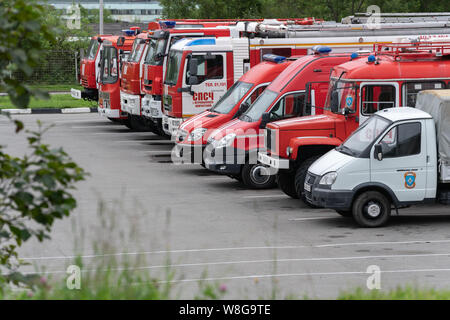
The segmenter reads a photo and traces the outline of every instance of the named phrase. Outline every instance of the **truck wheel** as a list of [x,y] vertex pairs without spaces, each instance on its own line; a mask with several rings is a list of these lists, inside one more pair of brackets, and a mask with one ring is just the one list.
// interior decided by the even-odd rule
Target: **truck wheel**
[[302,162],[296,172],[295,177],[295,189],[298,196],[302,201],[310,207],[315,208],[317,207],[313,205],[308,202],[305,197],[304,192],[304,184],[306,176],[308,169],[320,156],[315,156],[309,158]]
[[254,189],[265,189],[274,187],[276,184],[275,180],[277,176],[273,175],[265,175],[261,173],[268,170],[266,167],[260,164],[245,164],[242,169],[241,175],[243,183],[248,187]]
[[391,209],[391,202],[386,196],[381,193],[377,191],[366,191],[359,195],[353,204],[353,209],[352,211],[353,217],[358,224],[363,227],[378,227],[383,226],[387,222],[390,217]]
[[350,210],[335,210],[338,214],[344,217],[352,217],[352,211]]
[[130,123],[131,129],[135,131],[141,132],[145,132],[150,131],[150,129],[140,117],[139,117],[135,115],[128,115],[128,119]]
[[292,198],[297,199],[299,198],[295,188],[294,174],[291,172],[279,172],[277,176],[277,181],[280,188],[284,193]]

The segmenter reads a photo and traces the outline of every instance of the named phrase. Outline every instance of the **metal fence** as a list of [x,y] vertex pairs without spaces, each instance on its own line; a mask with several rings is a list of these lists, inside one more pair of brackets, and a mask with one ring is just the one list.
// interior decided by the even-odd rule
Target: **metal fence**
[[38,66],[34,70],[32,75],[26,79],[22,73],[13,73],[11,77],[30,84],[72,84],[77,83],[77,76],[79,67],[80,53],[76,51],[49,50],[44,53]]

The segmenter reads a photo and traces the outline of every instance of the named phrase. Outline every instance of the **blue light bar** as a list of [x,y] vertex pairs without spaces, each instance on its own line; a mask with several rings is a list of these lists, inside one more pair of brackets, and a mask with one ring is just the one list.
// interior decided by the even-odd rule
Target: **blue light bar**
[[134,30],[126,29],[127,30],[122,30],[122,32],[124,32],[126,36],[131,36],[135,35],[135,31]]
[[200,38],[202,39],[197,39],[193,40],[186,44],[186,46],[206,45],[215,45],[216,43],[215,39],[209,38]]
[[271,62],[280,63],[286,60],[286,57],[273,54],[264,54],[263,57],[263,61],[267,61]]
[[369,55],[368,58],[368,60],[366,61],[370,62],[368,63],[375,62],[376,59],[374,55]]
[[312,49],[314,53],[319,54],[328,53],[332,51],[332,49],[330,47],[321,45],[317,45],[312,48]]
[[359,56],[357,52],[353,52],[351,55],[351,58],[352,60],[358,58],[358,56]]
[[165,29],[165,28],[170,29],[175,27],[176,23],[176,21],[160,21],[159,23],[161,27]]

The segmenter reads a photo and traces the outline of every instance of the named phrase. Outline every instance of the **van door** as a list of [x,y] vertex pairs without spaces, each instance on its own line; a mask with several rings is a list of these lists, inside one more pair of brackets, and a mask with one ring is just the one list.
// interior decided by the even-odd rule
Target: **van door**
[[426,144],[425,123],[420,120],[411,122],[406,122],[394,125],[377,141],[382,145],[383,157],[381,161],[376,158],[373,146],[370,154],[371,172],[371,181],[386,185],[394,192],[400,202],[416,201],[420,201],[425,198],[426,190]]
[[[191,86],[191,92],[183,92],[182,97],[182,109],[183,117],[189,117],[211,108],[215,102],[219,100],[227,91],[227,77],[226,52],[221,53],[205,54],[196,54],[194,53],[188,57],[185,66],[185,70],[183,83],[183,87],[187,87]],[[195,75],[197,79],[197,84],[189,85],[188,80],[191,75],[189,71],[190,59],[197,59],[197,74]]]

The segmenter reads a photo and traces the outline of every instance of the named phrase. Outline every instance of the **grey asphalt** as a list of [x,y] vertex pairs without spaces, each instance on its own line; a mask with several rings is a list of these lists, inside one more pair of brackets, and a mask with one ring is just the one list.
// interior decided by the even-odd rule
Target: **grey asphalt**
[[[76,196],[79,205],[70,218],[55,223],[50,240],[41,243],[33,241],[24,245],[20,251],[21,257],[32,264],[23,268],[24,272],[44,272],[54,277],[63,277],[67,266],[73,263],[74,255],[82,255],[85,271],[108,258],[132,262],[130,267],[145,270],[162,281],[166,279],[164,266],[170,264],[174,273],[173,284],[176,297],[191,298],[198,292],[199,279],[228,286],[225,298],[282,298],[286,297],[335,298],[340,292],[366,286],[369,265],[379,265],[381,272],[381,291],[403,285],[425,287],[450,288],[450,209],[443,206],[422,206],[402,210],[399,217],[394,216],[387,227],[375,229],[359,229],[351,219],[341,217],[329,209],[309,209],[297,200],[290,199],[277,189],[269,190],[247,190],[238,182],[227,177],[213,174],[197,165],[175,165],[170,162],[171,142],[149,133],[130,132],[127,128],[93,114],[57,114],[53,115],[26,115],[13,117],[23,121],[28,129],[35,127],[37,119],[55,126],[44,136],[44,142],[56,146],[62,146],[92,176],[77,185]],[[4,117],[0,117],[0,144],[7,145],[6,150],[16,156],[26,153],[25,133],[15,134],[11,123]]]

